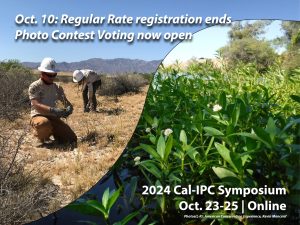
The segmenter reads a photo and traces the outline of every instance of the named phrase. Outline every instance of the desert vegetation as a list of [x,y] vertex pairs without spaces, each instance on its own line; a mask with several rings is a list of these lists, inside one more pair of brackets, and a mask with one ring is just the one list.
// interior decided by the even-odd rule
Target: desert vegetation
[[72,127],[79,139],[78,147],[72,150],[59,145],[44,147],[35,147],[35,139],[31,132],[29,124],[30,116],[30,103],[27,92],[30,83],[39,78],[37,73],[26,68],[17,61],[13,60],[0,62],[0,83],[1,89],[0,100],[1,104],[0,113],[1,128],[0,135],[0,224],[22,224],[42,217],[61,208],[80,196],[98,181],[111,167],[124,149],[135,127],[142,109],[147,91],[148,81],[138,75],[124,75],[124,78],[102,76],[103,84],[97,95],[97,100],[99,104],[98,113],[88,114],[83,113],[81,94],[76,85],[72,83],[70,77],[71,73],[59,73],[58,81],[63,87],[66,94],[74,106],[74,113],[64,121]]
[[[40,176],[37,170],[25,171],[26,158],[19,158],[19,153],[27,131],[26,126],[19,121],[24,114],[29,105],[29,100],[26,91],[30,83],[34,80],[34,76],[31,71],[25,68],[19,63],[13,60],[5,61],[0,63],[0,84],[1,88],[0,103],[0,119],[1,123],[0,144],[0,218],[1,224],[8,224],[21,223],[32,217],[38,215],[48,207],[48,203],[57,191],[55,186],[50,183],[47,179]],[[18,132],[15,132],[16,127],[18,127]]]

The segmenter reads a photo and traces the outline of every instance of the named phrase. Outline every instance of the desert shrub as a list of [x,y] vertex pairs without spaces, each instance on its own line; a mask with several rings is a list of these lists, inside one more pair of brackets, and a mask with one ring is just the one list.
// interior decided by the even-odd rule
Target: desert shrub
[[20,134],[16,135],[10,131],[3,131],[2,129],[0,136],[0,224],[22,224],[31,220],[37,219],[40,217],[40,213],[46,211],[50,201],[57,192],[57,188],[47,180],[39,177],[35,171],[28,172],[24,171],[24,167],[25,163],[24,160],[19,159],[18,154],[24,135]]
[[110,96],[115,96],[120,95],[131,92],[133,93],[137,93],[139,92],[141,87],[149,83],[146,79],[139,75],[119,75],[117,76],[112,76],[108,77],[108,76],[102,78],[102,86],[99,91],[100,96],[101,95]]
[[0,96],[0,118],[4,118],[12,120],[18,117],[21,111],[29,105],[29,100],[27,90],[30,84],[34,79],[34,77],[29,69],[26,68],[21,64],[17,61],[13,60],[9,60],[4,62],[5,61],[0,62],[0,91],[1,89]]
[[154,76],[154,73],[142,73],[144,74],[139,74],[144,80],[145,78],[145,82],[148,82],[146,84],[152,83],[151,82]]

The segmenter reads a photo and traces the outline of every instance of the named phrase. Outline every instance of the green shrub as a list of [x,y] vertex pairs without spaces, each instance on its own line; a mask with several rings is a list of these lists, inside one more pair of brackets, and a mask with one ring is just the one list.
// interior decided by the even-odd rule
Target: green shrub
[[[287,224],[297,220],[297,204],[299,159],[300,117],[299,83],[290,79],[288,74],[278,68],[272,67],[272,71],[262,74],[257,68],[256,64],[239,64],[231,70],[224,73],[217,69],[213,70],[208,64],[188,66],[188,71],[169,70],[165,68],[159,69],[150,88],[142,116],[132,139],[128,146],[131,163],[127,156],[122,162],[128,165],[123,167],[129,169],[132,164],[132,170],[137,171],[139,185],[160,185],[173,187],[177,185],[183,186],[200,184],[231,187],[245,187],[258,188],[266,186],[271,187],[285,188],[289,194],[285,196],[248,196],[244,198],[231,195],[225,200],[236,201],[255,199],[259,202],[267,200],[283,202],[289,207]],[[189,202],[213,200],[223,203],[225,197],[219,196],[215,198],[207,193],[200,196],[195,194],[184,196],[178,196],[172,194],[157,196],[141,199],[145,208],[153,204],[157,205],[150,215],[154,218],[160,216],[159,222],[180,218],[183,212],[179,210],[178,203],[183,200]],[[230,212],[221,209],[214,212],[202,211],[201,214],[221,214],[240,213],[240,211]],[[215,224],[242,224],[233,220],[219,219]],[[273,224],[283,224],[284,220],[276,220]],[[244,224],[252,224],[250,220],[245,219]],[[183,213],[194,214],[192,210]],[[254,212],[246,211],[246,215]],[[171,72],[165,75],[165,71]]]
[[28,108],[29,104],[28,92],[27,92],[29,85],[33,82],[34,78],[30,70],[21,65],[19,62],[12,60],[0,62],[0,91],[1,89],[0,96],[0,117],[5,118],[11,120],[15,119],[20,114],[23,109]]
[[265,71],[276,62],[277,56],[275,52],[272,48],[269,42],[253,39],[255,38],[243,38],[245,39],[236,40],[231,43],[227,46],[222,48],[220,51],[222,58],[227,62],[229,67],[233,68],[236,64],[241,62],[245,64],[250,63],[255,63],[260,72],[264,72]]

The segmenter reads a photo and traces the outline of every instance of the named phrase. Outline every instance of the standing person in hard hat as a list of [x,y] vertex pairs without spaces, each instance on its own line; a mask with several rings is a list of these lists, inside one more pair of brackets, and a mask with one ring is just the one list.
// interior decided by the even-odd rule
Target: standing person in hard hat
[[[71,128],[65,123],[61,119],[69,116],[73,111],[73,107],[72,105],[65,96],[63,88],[54,82],[54,79],[57,75],[56,66],[56,62],[51,58],[44,58],[38,68],[40,72],[40,79],[32,83],[29,87],[29,96],[31,103],[31,119],[30,123],[34,130],[34,134],[39,140],[41,145],[50,142],[50,136],[53,135],[56,142],[65,144],[68,143],[73,145],[77,143],[77,138],[75,134]],[[58,101],[61,101],[64,105],[65,109],[58,108]]]
[[75,70],[73,74],[73,80],[74,82],[80,84],[78,85],[82,85],[82,92],[83,102],[84,112],[88,112],[93,111],[91,112],[96,112],[97,103],[96,96],[96,91],[100,86],[101,88],[101,80],[100,75],[98,75],[95,71],[86,69],[82,69],[84,70]]

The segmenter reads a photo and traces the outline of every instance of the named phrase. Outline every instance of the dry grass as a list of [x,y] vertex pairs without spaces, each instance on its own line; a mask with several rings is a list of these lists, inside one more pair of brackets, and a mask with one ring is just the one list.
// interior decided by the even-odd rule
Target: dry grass
[[[34,168],[38,168],[45,179],[50,179],[55,185],[59,186],[58,198],[54,204],[51,205],[48,213],[64,206],[80,196],[98,181],[111,167],[121,154],[133,133],[141,113],[144,103],[148,87],[144,86],[139,94],[126,94],[118,97],[118,101],[111,97],[105,96],[97,96],[99,113],[83,113],[83,109],[81,93],[77,91],[75,84],[69,83],[60,83],[65,91],[67,97],[74,106],[74,112],[66,121],[76,133],[79,139],[78,147],[72,151],[56,147],[50,149],[33,147],[35,139],[30,132],[26,135],[24,143],[21,147],[19,157],[27,159],[25,169],[29,171]],[[29,123],[29,115],[25,115],[23,119],[16,120],[15,128]]]
[[13,123],[8,123],[4,120],[1,120],[2,127],[0,137],[0,216],[0,224],[19,224],[28,222],[41,216],[45,212],[52,211],[52,206],[56,204],[55,197],[57,194],[58,187],[53,184],[49,179],[41,175],[41,174],[37,167],[30,170],[24,170],[26,164],[27,158],[23,157],[20,157],[20,149],[22,145],[24,136],[27,131],[22,125],[21,121],[16,121]]

